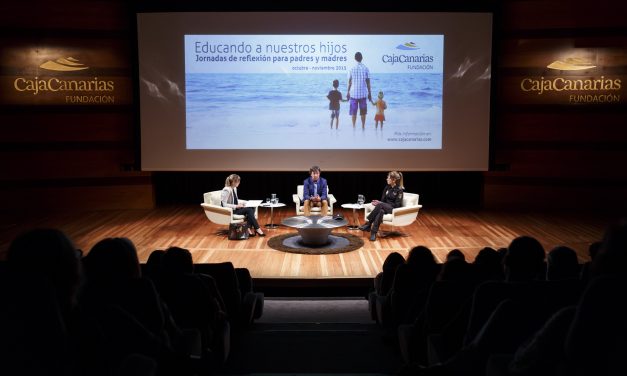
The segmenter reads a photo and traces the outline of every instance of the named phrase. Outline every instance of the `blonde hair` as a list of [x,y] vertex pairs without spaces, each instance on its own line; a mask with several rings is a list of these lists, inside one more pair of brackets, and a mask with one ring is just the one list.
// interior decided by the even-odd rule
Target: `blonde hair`
[[239,175],[235,174],[232,174],[228,176],[225,181],[225,187],[232,187],[234,183],[236,183],[240,181],[241,179]]
[[403,180],[403,176],[401,172],[395,171],[390,171],[387,176],[394,180],[396,185],[400,187],[402,189],[404,189]]

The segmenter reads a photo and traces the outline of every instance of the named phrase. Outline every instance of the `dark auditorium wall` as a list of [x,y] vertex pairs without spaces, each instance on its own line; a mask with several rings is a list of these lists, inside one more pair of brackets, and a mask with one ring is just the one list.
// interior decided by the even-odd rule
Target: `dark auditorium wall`
[[[109,72],[126,84],[117,95],[118,103],[111,105],[8,105],[1,101],[0,132],[2,171],[0,186],[0,207],[7,210],[148,208],[154,205],[151,174],[135,170],[138,153],[138,132],[133,85],[134,64],[133,9],[132,2],[116,1],[26,1],[3,2],[0,8],[0,27],[1,53],[6,53],[14,46],[49,46],[66,45],[83,47],[87,51],[93,48],[104,51],[91,60],[110,65]],[[2,79],[15,77],[16,62],[4,55],[0,69]],[[119,105],[121,96],[131,100]]]
[[[627,48],[627,5],[622,1],[509,1],[496,1],[494,89],[491,149],[491,171],[472,173],[408,173],[409,191],[417,191],[425,205],[482,207],[494,209],[523,208],[560,209],[627,209],[627,112],[625,99],[612,105],[536,103],[527,103],[514,84],[522,76],[543,74],[542,61],[527,46],[559,46],[564,40],[595,48],[622,48],[622,62],[608,73],[626,75],[625,52]],[[4,210],[77,208],[86,209],[148,208],[158,204],[199,202],[203,191],[220,188],[225,173],[152,173],[139,171],[139,131],[136,92],[131,84],[125,94],[130,100],[129,104],[66,106],[8,105],[0,101],[0,169],[0,205]],[[69,42],[90,45],[105,45],[115,63],[114,74],[135,83],[135,40],[133,3],[124,1],[62,0],[55,2],[24,0],[0,5],[0,54],[5,45]],[[353,195],[364,182],[375,187],[364,194],[377,195],[384,178],[378,173],[328,173],[332,187],[341,202],[354,200]],[[277,189],[282,201],[289,203],[291,192],[305,172],[263,174],[243,171],[242,175],[248,183],[264,176],[264,192],[277,190],[276,183],[286,188]],[[3,60],[0,75],[11,73],[11,67]]]
[[[499,23],[495,25],[497,64],[494,74],[496,81],[493,103],[494,109],[493,115],[491,149],[493,158],[491,171],[484,174],[484,206],[488,208],[562,208],[603,210],[608,209],[624,211],[627,207],[627,108],[624,87],[627,83],[627,7],[624,1],[503,1]],[[607,67],[601,68],[601,74],[609,77],[623,76],[623,86],[621,102],[617,104],[562,104],[550,98],[543,104],[537,95],[523,97],[518,86],[521,77],[549,75],[548,69],[542,69],[550,62],[541,58],[550,56],[569,43],[576,49],[608,49],[612,51],[605,59]]]

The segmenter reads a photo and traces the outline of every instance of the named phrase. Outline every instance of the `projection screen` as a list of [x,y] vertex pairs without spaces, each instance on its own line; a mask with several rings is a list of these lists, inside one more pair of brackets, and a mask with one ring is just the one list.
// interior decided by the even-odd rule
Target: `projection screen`
[[421,171],[479,171],[488,169],[492,25],[492,15],[488,13],[419,13],[245,12],[183,13],[138,13],[139,92],[140,100],[142,169],[152,171],[300,171],[316,163],[328,171],[400,170]]

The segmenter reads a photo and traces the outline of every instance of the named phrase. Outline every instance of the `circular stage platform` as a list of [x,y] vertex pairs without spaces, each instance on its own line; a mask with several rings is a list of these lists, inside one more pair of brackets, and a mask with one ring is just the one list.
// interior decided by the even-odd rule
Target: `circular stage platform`
[[309,245],[303,242],[302,236],[297,233],[290,233],[273,237],[267,241],[268,246],[276,250],[293,253],[310,254],[331,254],[349,252],[363,247],[364,243],[362,238],[351,234],[334,234],[332,233],[327,236],[327,242],[321,245]]

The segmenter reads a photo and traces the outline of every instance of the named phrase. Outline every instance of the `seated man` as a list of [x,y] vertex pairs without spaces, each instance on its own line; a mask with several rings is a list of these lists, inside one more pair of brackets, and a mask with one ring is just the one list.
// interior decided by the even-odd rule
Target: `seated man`
[[323,178],[320,177],[320,168],[317,166],[312,166],[309,171],[311,176],[305,180],[303,189],[304,211],[304,215],[307,216],[311,215],[311,207],[321,207],[321,215],[327,215],[328,208],[327,185],[327,181]]

